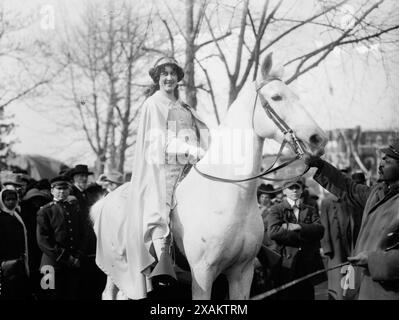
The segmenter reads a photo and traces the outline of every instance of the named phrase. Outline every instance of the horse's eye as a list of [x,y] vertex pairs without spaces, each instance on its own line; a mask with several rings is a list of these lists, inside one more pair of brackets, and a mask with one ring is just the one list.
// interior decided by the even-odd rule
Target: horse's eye
[[278,94],[274,95],[271,97],[273,101],[281,101],[282,100],[282,96]]

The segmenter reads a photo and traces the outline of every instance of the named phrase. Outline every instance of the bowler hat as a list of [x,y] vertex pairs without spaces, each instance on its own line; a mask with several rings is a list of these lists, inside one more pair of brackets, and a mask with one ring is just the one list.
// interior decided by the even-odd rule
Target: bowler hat
[[69,178],[63,175],[59,176],[57,176],[52,179],[51,179],[50,183],[52,188],[58,186],[69,186],[71,185],[70,180]]
[[399,160],[399,139],[395,139],[392,144],[387,148],[385,148],[379,149],[388,156],[395,159]]
[[172,57],[162,57],[155,62],[154,67],[149,70],[149,74],[151,78],[152,78],[154,82],[158,82],[159,80],[157,76],[158,69],[162,66],[167,65],[172,65],[176,67],[177,72],[178,82],[182,80],[184,76],[184,72],[182,68],[181,68],[176,60]]
[[83,164],[78,164],[72,169],[68,172],[68,174],[71,178],[72,177],[77,174],[81,174],[92,175],[93,173],[88,170],[88,166]]
[[106,175],[106,179],[104,180],[117,184],[123,184],[124,182],[124,178],[122,173],[114,171],[107,173]]

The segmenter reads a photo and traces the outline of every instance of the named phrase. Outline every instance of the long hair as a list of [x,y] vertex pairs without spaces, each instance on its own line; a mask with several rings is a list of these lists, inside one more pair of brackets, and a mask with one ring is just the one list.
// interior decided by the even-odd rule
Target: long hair
[[[165,64],[160,66],[159,66],[153,70],[150,74],[154,82],[145,92],[146,97],[149,97],[153,95],[156,91],[160,90],[159,81],[161,73],[165,71],[165,67],[168,66],[172,67],[173,71],[177,73],[178,73],[178,69],[176,65],[172,64]],[[174,90],[174,95],[178,100],[179,98],[179,86],[178,84]]]

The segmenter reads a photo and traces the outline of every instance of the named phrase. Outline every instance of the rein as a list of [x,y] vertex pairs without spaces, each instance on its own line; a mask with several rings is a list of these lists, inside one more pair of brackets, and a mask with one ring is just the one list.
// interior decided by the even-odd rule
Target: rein
[[350,262],[345,262],[336,265],[329,268],[322,269],[304,276],[287,283],[282,285],[278,287],[257,295],[251,298],[251,300],[261,300],[265,298],[275,294],[282,291],[299,283],[320,274],[337,269],[350,264]]
[[[282,133],[284,136],[288,135],[291,141],[288,141],[285,137],[281,144],[277,155],[271,166],[259,174],[258,175],[242,179],[231,179],[219,177],[207,174],[198,170],[197,163],[192,166],[201,176],[211,180],[230,183],[250,181],[259,178],[265,180],[278,182],[287,181],[295,181],[306,173],[311,168],[307,166],[303,173],[290,179],[265,178],[265,176],[283,168],[291,164],[295,161],[302,158],[302,157],[305,152],[303,148],[303,144],[296,136],[294,132],[282,118],[276,113],[267,100],[261,95],[259,95],[259,90],[269,82],[272,80],[281,80],[276,78],[273,78],[262,81],[256,90],[256,95],[253,108],[252,119],[253,124],[255,109],[258,96],[260,96],[261,104],[267,115],[274,123]],[[296,155],[296,156],[275,167],[274,166],[280,158],[284,148],[287,143],[291,146]],[[284,188],[280,188],[272,192],[264,191],[267,193],[276,193]]]

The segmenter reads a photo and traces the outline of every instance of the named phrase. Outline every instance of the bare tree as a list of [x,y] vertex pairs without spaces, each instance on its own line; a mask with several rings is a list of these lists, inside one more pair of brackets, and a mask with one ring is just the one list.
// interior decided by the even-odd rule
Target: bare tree
[[[318,48],[290,60],[285,65],[295,64],[295,72],[287,79],[286,83],[290,83],[309,71],[315,68],[337,48],[362,43],[366,43],[369,47],[375,43],[383,44],[384,40],[384,35],[393,34],[399,28],[399,24],[396,19],[392,20],[386,14],[377,20],[373,13],[378,13],[378,9],[382,6],[385,0],[373,1],[368,0],[356,6],[351,6],[352,12],[345,13],[350,20],[343,20],[343,16],[338,14],[342,8],[349,1],[341,1],[336,4],[332,5],[325,4],[321,13],[304,21],[296,22],[296,26],[301,26],[305,23],[318,23],[324,28],[323,32],[330,32],[332,35],[332,40]],[[319,22],[315,19],[321,17],[327,22],[325,23]],[[267,50],[266,46],[263,50]],[[391,41],[390,39],[385,41]],[[393,41],[398,42],[398,40]]]
[[[322,46],[311,51],[291,59],[284,65],[295,65],[294,73],[287,79],[286,83],[290,83],[319,65],[337,47],[353,44],[362,43],[371,44],[375,41],[382,41],[383,34],[391,34],[399,27],[398,23],[388,24],[384,15],[376,21],[372,13],[376,13],[385,0],[373,1],[367,0],[355,3],[351,2],[351,12],[345,12],[346,16],[350,21],[344,25],[343,10],[348,7],[349,0],[315,2],[313,13],[302,19],[287,18],[286,13],[281,10],[283,1],[279,1],[274,7],[270,8],[270,0],[265,0],[263,8],[259,14],[259,19],[254,19],[249,9],[250,0],[245,0],[242,5],[241,12],[240,31],[237,37],[234,68],[230,67],[226,52],[218,41],[214,42],[218,52],[218,56],[226,71],[229,82],[229,88],[228,107],[233,102],[248,79],[251,70],[254,70],[254,78],[256,77],[260,55],[267,51],[272,50],[275,44],[297,34],[306,26],[311,25],[315,27],[315,32],[322,34],[329,33],[332,39]],[[205,16],[210,34],[216,39],[216,26],[206,14]],[[246,52],[247,60],[245,64],[242,63],[244,49]],[[248,26],[252,31],[252,35],[245,36]],[[274,35],[266,40],[264,36],[270,28],[269,35]]]
[[24,38],[37,19],[32,15],[24,15],[17,11],[10,12],[5,10],[3,6],[0,6],[0,68],[2,71],[0,75],[0,162],[4,162],[7,157],[12,153],[11,149],[12,141],[4,139],[11,133],[14,126],[12,119],[6,116],[6,110],[17,102],[26,101],[26,99],[41,96],[44,92],[45,85],[51,83],[64,67],[63,65],[57,70],[47,63],[46,57],[50,49],[50,45],[42,40],[31,35],[28,42]]
[[77,28],[71,36],[75,41],[65,41],[61,51],[66,53],[62,60],[66,60],[69,66],[69,76],[71,91],[71,95],[65,97],[68,101],[72,101],[78,114],[81,127],[90,146],[97,158],[96,167],[97,172],[103,172],[106,165],[108,169],[115,169],[123,172],[125,161],[126,150],[133,144],[130,137],[134,136],[133,123],[137,117],[144,96],[140,90],[136,92],[133,89],[133,80],[138,73],[139,75],[137,63],[142,57],[144,53],[141,49],[146,38],[148,27],[148,17],[139,17],[137,9],[128,3],[123,3],[118,6],[109,1],[104,8],[106,13],[101,12],[101,8],[91,5],[87,7],[83,17],[83,26]]

